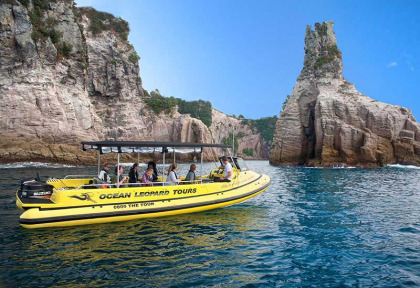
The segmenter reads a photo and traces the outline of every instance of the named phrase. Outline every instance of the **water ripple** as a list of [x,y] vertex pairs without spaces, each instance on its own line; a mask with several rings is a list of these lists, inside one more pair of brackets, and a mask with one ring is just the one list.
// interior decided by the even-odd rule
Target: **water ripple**
[[389,167],[382,169],[314,169],[273,167],[264,161],[250,161],[252,168],[267,174],[272,178],[272,185],[267,191],[245,202],[225,208],[199,213],[99,225],[35,230],[27,230],[18,226],[19,211],[15,206],[13,193],[20,178],[30,177],[37,172],[44,177],[68,174],[83,174],[95,172],[95,168],[55,168],[41,167],[1,169],[0,178],[1,231],[2,247],[0,286],[9,287],[351,287],[420,287],[420,193],[418,185],[420,169]]

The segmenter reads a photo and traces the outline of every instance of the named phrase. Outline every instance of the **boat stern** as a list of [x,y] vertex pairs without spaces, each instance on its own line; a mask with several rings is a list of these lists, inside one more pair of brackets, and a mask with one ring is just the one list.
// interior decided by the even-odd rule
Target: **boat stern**
[[19,209],[24,210],[22,201],[21,200],[19,196],[20,192],[20,190],[19,188],[16,192],[16,205]]

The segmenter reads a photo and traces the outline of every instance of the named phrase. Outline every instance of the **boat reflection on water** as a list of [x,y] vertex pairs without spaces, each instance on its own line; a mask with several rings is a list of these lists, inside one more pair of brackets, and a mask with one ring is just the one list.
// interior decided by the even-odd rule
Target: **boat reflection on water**
[[237,261],[249,261],[249,254],[254,253],[247,248],[243,250],[237,248],[252,246],[253,237],[248,237],[249,232],[261,229],[260,224],[267,221],[264,208],[243,209],[240,204],[233,207],[191,214],[185,214],[162,218],[142,219],[119,223],[49,229],[29,230],[22,230],[22,236],[19,240],[19,244],[25,251],[31,251],[31,256],[15,260],[27,267],[32,265],[23,262],[36,263],[38,271],[47,271],[56,267],[62,269],[66,267],[72,267],[67,278],[93,277],[89,282],[89,287],[95,287],[95,279],[101,283],[102,279],[112,278],[115,273],[127,273],[127,277],[147,277],[147,272],[154,274],[153,281],[156,285],[162,285],[168,282],[167,278],[160,279],[157,270],[166,275],[172,271],[179,278],[190,277],[197,272],[180,275],[176,268],[182,266],[184,273],[190,271],[183,266],[190,265],[191,269],[204,270],[199,273],[212,274],[223,274],[228,275],[233,272],[237,277],[241,277],[237,272],[220,270],[212,265],[225,263],[219,267],[225,267]]

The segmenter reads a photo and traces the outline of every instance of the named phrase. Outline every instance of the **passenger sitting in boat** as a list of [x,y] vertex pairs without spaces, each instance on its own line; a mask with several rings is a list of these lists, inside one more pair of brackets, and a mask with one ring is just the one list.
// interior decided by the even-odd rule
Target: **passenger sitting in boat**
[[172,185],[176,185],[182,180],[178,179],[178,178],[176,174],[176,170],[178,170],[178,165],[176,163],[172,163],[174,164],[171,164],[168,170],[168,178],[167,176],[166,184]]
[[110,167],[108,163],[104,163],[103,167],[98,176],[99,179],[107,183],[111,183],[111,178],[108,174]]
[[150,169],[154,170],[153,171],[152,178],[153,176],[153,182],[157,182],[158,176],[157,176],[158,174],[156,166],[156,163],[152,161],[150,161],[149,163],[148,161],[148,166],[147,170]]
[[[138,171],[139,167],[138,163],[134,163],[132,167],[129,172],[129,183],[139,183],[138,175]],[[140,185],[132,184],[129,186],[133,187],[137,187]]]
[[111,182],[114,184],[118,184],[118,186],[120,186],[126,181],[127,177],[122,175],[123,171],[123,168],[120,164],[118,167],[118,164],[115,168],[115,174],[116,175],[112,176]]
[[223,166],[219,167],[221,168],[224,168],[224,176],[221,178],[220,178],[219,182],[231,182],[233,175],[233,170],[231,165],[229,162],[227,157],[225,156],[223,156],[222,159]]
[[195,173],[196,167],[195,163],[194,165],[193,163],[190,167],[190,169],[186,176],[184,181],[191,183],[193,183],[196,179]]
[[141,186],[153,186],[153,170],[154,169],[150,168],[143,174],[142,179],[142,183],[145,183]]

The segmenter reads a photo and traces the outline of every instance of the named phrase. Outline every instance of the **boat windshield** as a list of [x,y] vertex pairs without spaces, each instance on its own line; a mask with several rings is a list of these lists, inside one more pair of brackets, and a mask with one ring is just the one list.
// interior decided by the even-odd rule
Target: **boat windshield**
[[250,169],[247,166],[245,161],[241,158],[234,158],[236,165],[241,171],[246,171]]
[[[246,171],[249,170],[249,169],[246,164],[244,160],[241,158],[228,156],[229,163],[234,167],[242,171]],[[222,166],[223,164],[222,157],[220,157],[219,160],[221,164]]]

